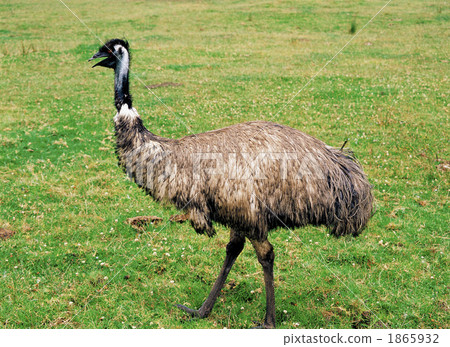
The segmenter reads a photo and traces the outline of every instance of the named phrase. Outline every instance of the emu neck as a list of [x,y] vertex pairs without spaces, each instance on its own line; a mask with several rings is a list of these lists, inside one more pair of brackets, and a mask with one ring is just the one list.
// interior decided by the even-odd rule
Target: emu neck
[[132,107],[132,100],[131,95],[129,89],[129,65],[130,61],[128,52],[124,48],[124,52],[121,59],[118,62],[115,68],[115,105],[119,113],[122,107],[122,106],[126,104],[130,110]]
[[149,157],[163,153],[163,148],[162,144],[170,142],[170,140],[155,135],[146,129],[138,113],[132,106],[132,101],[129,89],[129,64],[130,60],[129,53],[125,50],[115,68],[115,105],[118,111],[114,119],[116,137],[117,153],[119,160],[119,165],[126,168],[133,176],[138,157],[143,153]]

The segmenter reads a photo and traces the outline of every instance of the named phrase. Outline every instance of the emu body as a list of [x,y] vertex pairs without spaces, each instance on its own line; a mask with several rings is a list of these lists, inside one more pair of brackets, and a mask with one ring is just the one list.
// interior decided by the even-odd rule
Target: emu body
[[275,327],[275,306],[273,282],[273,269],[274,255],[273,248],[267,239],[269,231],[279,227],[299,227],[307,225],[326,225],[334,235],[358,235],[366,225],[371,215],[373,199],[370,185],[360,165],[349,155],[293,128],[269,122],[258,121],[238,124],[224,128],[173,140],[157,136],[145,128],[136,110],[132,107],[128,76],[130,56],[127,42],[116,39],[105,44],[93,58],[107,57],[97,65],[115,69],[115,104],[118,112],[114,118],[119,165],[123,167],[132,179],[158,201],[168,201],[187,212],[191,223],[196,232],[210,236],[215,234],[213,221],[230,227],[230,241],[227,246],[225,262],[210,294],[199,310],[194,310],[181,305],[177,306],[193,316],[204,317],[209,315],[231,268],[244,246],[245,240],[249,239],[263,268],[266,291],[266,315],[263,327],[270,328]]

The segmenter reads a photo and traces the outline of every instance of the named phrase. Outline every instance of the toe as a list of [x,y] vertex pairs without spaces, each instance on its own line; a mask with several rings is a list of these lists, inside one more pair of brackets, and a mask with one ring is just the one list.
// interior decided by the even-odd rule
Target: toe
[[194,317],[198,317],[199,315],[199,314],[198,310],[195,310],[180,304],[176,304],[175,306],[184,311],[190,315]]

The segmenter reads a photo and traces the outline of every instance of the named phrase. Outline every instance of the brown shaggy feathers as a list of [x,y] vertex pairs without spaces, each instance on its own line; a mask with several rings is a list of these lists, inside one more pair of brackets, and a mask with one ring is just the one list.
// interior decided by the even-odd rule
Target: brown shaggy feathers
[[326,225],[333,235],[358,235],[366,225],[371,215],[373,199],[370,185],[362,169],[352,156],[326,144],[313,137],[289,127],[269,122],[258,121],[239,124],[175,140],[158,137],[145,129],[136,111],[124,105],[115,118],[119,163],[136,183],[156,199],[169,201],[187,212],[192,225],[198,233],[205,233],[210,236],[214,235],[213,221],[228,226],[242,235],[255,240],[265,240],[269,231],[277,227],[298,227],[308,225]]

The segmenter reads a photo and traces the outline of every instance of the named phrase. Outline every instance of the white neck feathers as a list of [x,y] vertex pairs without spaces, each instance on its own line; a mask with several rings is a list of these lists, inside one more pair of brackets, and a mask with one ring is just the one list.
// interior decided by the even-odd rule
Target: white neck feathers
[[116,115],[114,118],[114,122],[116,123],[120,120],[124,120],[127,121],[132,120],[138,118],[140,118],[135,108],[132,108],[130,109],[127,104],[123,104],[120,110]]

